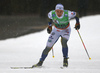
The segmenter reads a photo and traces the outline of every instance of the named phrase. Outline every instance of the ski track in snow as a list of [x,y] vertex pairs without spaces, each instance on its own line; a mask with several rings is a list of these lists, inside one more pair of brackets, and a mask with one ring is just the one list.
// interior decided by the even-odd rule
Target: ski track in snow
[[16,38],[13,38],[5,40],[0,41],[0,73],[100,73],[100,43],[100,25],[99,23],[100,15],[96,15],[94,16],[89,16],[81,18],[80,19],[81,29],[79,30],[86,47],[89,54],[91,58],[91,60],[88,59],[87,55],[79,37],[77,32],[74,28],[75,22],[75,20],[71,20],[70,22],[71,26],[71,34],[70,38],[68,42],[69,48],[69,64],[68,68],[65,68],[61,69],[63,60],[62,53],[62,51],[60,41],[60,37],[57,43],[53,46],[55,58],[52,58],[52,54],[51,50],[50,52],[44,63],[42,68],[24,69],[12,69],[9,67],[29,67],[38,62],[42,52],[46,45],[46,44],[49,34],[47,34],[46,29],[40,32],[27,35]]

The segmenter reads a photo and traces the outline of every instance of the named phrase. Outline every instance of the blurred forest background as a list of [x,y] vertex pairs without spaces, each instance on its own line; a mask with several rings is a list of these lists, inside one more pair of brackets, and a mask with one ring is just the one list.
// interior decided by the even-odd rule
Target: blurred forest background
[[3,40],[9,38],[13,38],[23,35],[27,34],[32,33],[43,30],[45,28],[48,26],[47,17],[48,12],[55,9],[55,5],[59,3],[63,4],[65,9],[68,10],[75,11],[79,13],[80,17],[87,16],[87,15],[91,15],[100,14],[100,0],[0,0],[0,40]]

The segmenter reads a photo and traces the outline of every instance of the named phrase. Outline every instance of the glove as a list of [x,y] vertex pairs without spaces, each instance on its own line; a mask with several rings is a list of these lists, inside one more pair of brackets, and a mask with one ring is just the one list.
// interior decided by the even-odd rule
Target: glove
[[80,29],[80,23],[76,23],[75,25],[75,29],[78,30]]
[[47,31],[49,34],[50,34],[52,30],[52,26],[48,26]]

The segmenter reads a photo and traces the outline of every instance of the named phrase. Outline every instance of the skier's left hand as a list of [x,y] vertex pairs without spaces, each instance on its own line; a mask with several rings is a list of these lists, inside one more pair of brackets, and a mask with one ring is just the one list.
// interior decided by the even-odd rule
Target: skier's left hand
[[76,23],[75,25],[75,29],[78,30],[80,29],[80,23]]

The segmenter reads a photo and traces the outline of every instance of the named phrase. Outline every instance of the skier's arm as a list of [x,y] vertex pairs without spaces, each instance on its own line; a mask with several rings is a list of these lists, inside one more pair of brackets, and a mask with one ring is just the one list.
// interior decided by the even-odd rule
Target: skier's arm
[[75,29],[78,30],[80,29],[80,25],[79,18],[79,14],[77,12],[75,18],[76,20]]
[[79,23],[79,14],[77,12],[75,18],[76,19],[76,23]]
[[48,17],[48,25],[51,26],[52,26],[52,19],[49,19]]
[[50,34],[52,30],[52,19],[48,19],[48,25],[47,32]]
[[52,30],[52,16],[51,12],[52,14],[51,10],[48,14],[48,25],[47,32],[50,34]]
[[75,18],[76,20],[75,29],[77,29],[75,30],[80,29],[80,27],[79,16],[77,12],[72,11],[68,11],[69,15],[69,19]]

